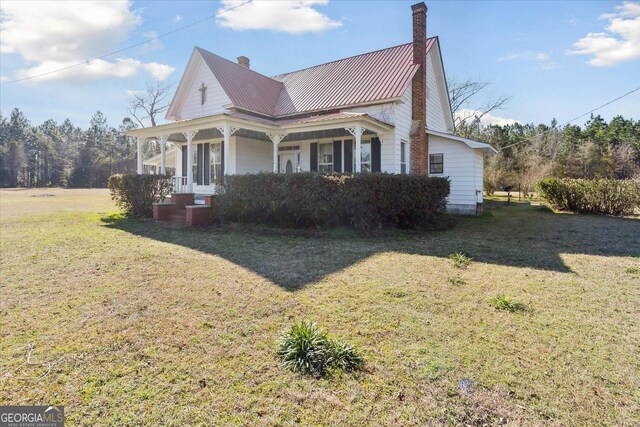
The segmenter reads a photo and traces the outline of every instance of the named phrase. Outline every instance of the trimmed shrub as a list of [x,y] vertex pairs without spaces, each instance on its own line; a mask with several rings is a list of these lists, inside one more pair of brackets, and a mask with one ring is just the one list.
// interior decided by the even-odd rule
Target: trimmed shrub
[[449,193],[449,179],[412,175],[372,174],[359,174],[345,177],[340,203],[344,208],[343,215],[348,223],[358,229],[380,228],[384,226],[404,228],[415,228],[427,226],[435,222],[438,216],[446,210],[446,198]]
[[317,227],[327,227],[339,225],[349,225],[359,229],[371,229],[384,227],[417,228],[435,224],[444,211],[449,190],[448,179],[409,175],[373,174],[358,174],[354,175],[306,173],[286,174],[262,173],[226,177],[223,192],[217,199],[217,210],[222,220],[286,226]]
[[170,176],[165,175],[133,174],[115,174],[110,177],[108,181],[108,187],[111,193],[111,198],[115,201],[117,206],[123,209],[128,216],[145,218],[153,216],[153,203],[163,201],[168,194],[172,191],[173,187]]
[[309,321],[302,321],[292,325],[290,329],[282,338],[277,350],[277,354],[283,365],[294,372],[321,376],[332,370],[351,371],[361,368],[364,364],[364,360],[352,345],[330,338],[313,323]]
[[564,211],[616,215],[629,215],[640,209],[640,181],[607,179],[596,179],[592,180],[548,178],[539,182],[536,187],[541,196],[549,202],[553,208]]

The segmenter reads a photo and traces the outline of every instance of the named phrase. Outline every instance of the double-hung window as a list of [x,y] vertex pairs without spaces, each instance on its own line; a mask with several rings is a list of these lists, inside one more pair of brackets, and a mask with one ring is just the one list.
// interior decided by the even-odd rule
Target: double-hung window
[[371,172],[371,141],[361,142],[361,172]]
[[209,147],[210,147],[210,182],[213,184],[218,184],[222,183],[222,160],[221,143],[220,142],[216,143],[211,143]]
[[197,175],[198,167],[198,154],[197,145],[194,144],[194,146],[192,146],[192,156],[193,160],[192,167],[192,175],[194,183],[196,183],[198,174]]
[[333,143],[319,143],[318,146],[318,171],[322,173],[332,173],[334,170],[333,165],[334,161],[333,156]]
[[430,157],[430,171],[428,171],[432,174],[442,174],[443,172],[443,154],[431,154]]
[[[371,144],[370,140],[361,142],[361,172],[371,172]],[[355,140],[353,143],[353,171],[357,170],[356,169],[356,155]]]
[[407,143],[405,140],[401,140],[401,174],[407,174],[406,155],[406,147]]

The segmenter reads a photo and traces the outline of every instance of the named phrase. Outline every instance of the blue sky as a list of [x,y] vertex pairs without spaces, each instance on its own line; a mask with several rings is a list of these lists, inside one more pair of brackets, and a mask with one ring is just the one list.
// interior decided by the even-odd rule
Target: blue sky
[[[83,128],[97,109],[103,111],[114,126],[126,117],[132,91],[143,89],[147,80],[158,77],[176,86],[195,45],[232,60],[241,54],[250,57],[251,68],[268,76],[411,41],[411,1],[298,0],[294,2],[254,2],[189,28],[86,66],[19,83],[8,83],[13,80],[94,58],[173,30],[239,4],[242,0],[217,1],[149,1],[80,3],[38,2],[34,3],[3,1],[0,46],[0,110],[6,115],[15,107],[20,108],[36,125],[49,118],[61,121],[68,117]],[[492,83],[468,108],[472,109],[502,94],[512,96],[506,108],[494,113],[495,121],[548,122],[554,117],[563,122],[640,86],[640,2],[588,1],[428,1],[428,34],[440,36],[446,73],[449,78],[486,80]],[[640,91],[598,112],[608,118],[618,114],[640,120]]]

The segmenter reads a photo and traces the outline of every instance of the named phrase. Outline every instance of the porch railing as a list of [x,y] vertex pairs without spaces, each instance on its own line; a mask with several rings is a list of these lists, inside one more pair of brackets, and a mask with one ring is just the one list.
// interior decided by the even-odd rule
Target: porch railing
[[173,189],[174,193],[186,193],[187,191],[187,177],[179,176],[174,176],[172,177],[173,185]]

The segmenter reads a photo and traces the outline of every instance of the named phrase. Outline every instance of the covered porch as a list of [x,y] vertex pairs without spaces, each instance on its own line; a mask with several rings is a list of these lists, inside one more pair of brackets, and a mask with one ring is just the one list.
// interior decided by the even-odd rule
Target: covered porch
[[[176,122],[169,124],[129,131],[128,135],[136,137],[137,145],[137,174],[145,173],[142,150],[145,140],[156,140],[160,148],[158,173],[176,170],[173,177],[175,193],[215,194],[226,175],[266,172],[291,173],[304,171],[333,172],[348,172],[383,171],[381,157],[393,156],[393,126],[361,113],[339,113],[274,121],[240,113],[230,113]],[[168,159],[167,148],[168,142],[177,147],[175,154]]]

